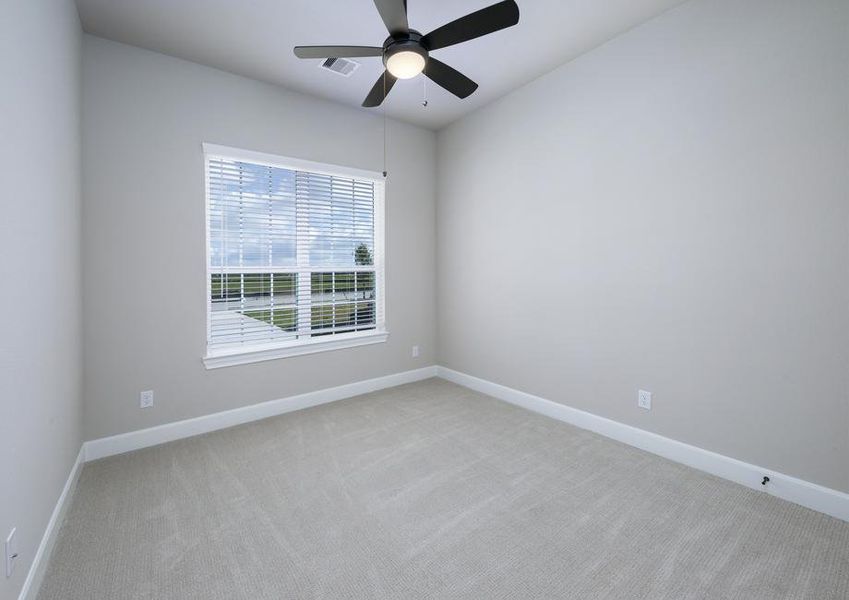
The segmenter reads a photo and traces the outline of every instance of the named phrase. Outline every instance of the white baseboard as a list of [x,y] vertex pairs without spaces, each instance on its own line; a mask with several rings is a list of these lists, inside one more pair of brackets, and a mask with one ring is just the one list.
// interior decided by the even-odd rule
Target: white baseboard
[[67,480],[49,520],[30,567],[19,595],[19,600],[30,600],[36,597],[45,572],[48,560],[54,545],[62,522],[67,509],[70,505],[75,487],[81,471],[81,467],[84,461],[85,454],[83,445],[80,449]]
[[[436,369],[439,377],[504,401],[599,434],[756,490],[766,492],[783,499],[849,522],[849,494],[844,493],[671,439],[514,389],[440,366]],[[769,483],[765,486],[760,483],[765,475],[770,478]]]
[[343,385],[203,416],[89,441],[84,444],[86,461],[94,460],[201,434],[314,406],[436,376],[437,367],[432,366]]

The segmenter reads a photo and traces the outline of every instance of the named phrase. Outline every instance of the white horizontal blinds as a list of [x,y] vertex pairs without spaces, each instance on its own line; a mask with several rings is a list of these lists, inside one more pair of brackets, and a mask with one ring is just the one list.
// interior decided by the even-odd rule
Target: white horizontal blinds
[[375,183],[215,157],[207,157],[209,250],[209,327],[208,344],[210,349],[265,344],[376,328],[378,321],[375,249]]
[[309,225],[307,235],[298,238],[299,254],[308,261],[310,280],[299,282],[304,292],[298,296],[309,299],[310,336],[315,336],[372,329],[376,327],[376,311],[374,211],[374,182],[299,171],[296,180],[296,191],[299,201],[303,199],[308,208]]
[[295,184],[294,173],[280,169],[220,158],[209,158],[208,164],[209,206],[209,266],[210,288],[209,342],[211,348],[237,344],[256,344],[296,338],[297,325],[297,274],[295,270],[296,227]]

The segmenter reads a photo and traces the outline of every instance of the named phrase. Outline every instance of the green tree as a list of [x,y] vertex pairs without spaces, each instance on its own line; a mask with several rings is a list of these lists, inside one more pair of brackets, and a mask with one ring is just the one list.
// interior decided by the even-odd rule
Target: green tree
[[364,243],[360,243],[355,249],[354,253],[355,263],[357,265],[371,265],[373,264],[371,252],[367,245]]

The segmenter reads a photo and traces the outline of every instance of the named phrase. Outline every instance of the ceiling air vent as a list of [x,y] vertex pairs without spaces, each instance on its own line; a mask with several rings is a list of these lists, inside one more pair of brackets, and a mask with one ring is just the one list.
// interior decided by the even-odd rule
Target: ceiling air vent
[[350,77],[353,72],[361,65],[358,62],[344,58],[329,58],[320,63],[320,67],[328,70],[345,77]]

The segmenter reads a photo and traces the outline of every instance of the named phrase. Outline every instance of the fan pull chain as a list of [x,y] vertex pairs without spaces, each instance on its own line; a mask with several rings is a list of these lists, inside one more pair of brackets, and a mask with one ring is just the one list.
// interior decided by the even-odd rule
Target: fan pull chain
[[428,106],[427,91],[427,78],[423,76],[422,77],[423,86],[422,84],[423,97],[422,106],[426,108]]

